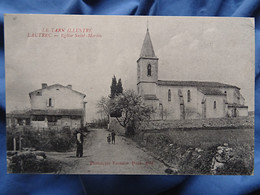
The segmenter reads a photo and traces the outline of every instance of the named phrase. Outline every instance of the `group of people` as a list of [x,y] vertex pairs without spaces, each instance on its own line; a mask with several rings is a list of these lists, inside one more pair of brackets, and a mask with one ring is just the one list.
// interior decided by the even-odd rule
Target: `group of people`
[[[79,129],[77,129],[75,133],[76,137],[77,148],[76,153],[76,157],[82,157],[83,155],[83,144],[85,135],[83,133],[83,129],[81,128]],[[110,132],[107,138],[107,142],[110,144],[110,143],[112,139],[112,144],[115,144],[115,135],[116,135],[114,131],[113,129],[110,135]]]
[[115,144],[115,133],[113,129],[110,135],[110,132],[107,138],[107,141],[110,145],[111,139],[112,137],[112,144]]

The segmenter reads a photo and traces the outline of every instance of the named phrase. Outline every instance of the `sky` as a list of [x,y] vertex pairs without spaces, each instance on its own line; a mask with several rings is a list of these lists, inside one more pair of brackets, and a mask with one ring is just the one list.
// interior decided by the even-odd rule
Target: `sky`
[[[41,88],[41,82],[50,85],[58,83],[65,86],[71,84],[73,89],[86,94],[87,108],[87,121],[98,118],[96,106],[97,101],[103,96],[107,97],[110,92],[110,87],[113,75],[122,79],[123,88],[136,90],[137,76],[137,61],[139,57],[146,32],[148,26],[155,53],[159,60],[159,80],[212,81],[235,85],[241,88],[241,93],[245,98],[250,110],[254,110],[254,80],[255,76],[254,69],[254,58],[255,54],[254,45],[254,21],[249,18],[162,17],[141,16],[137,17],[127,16],[77,16],[45,15],[7,15],[5,19],[5,48],[6,82],[6,106],[7,112],[19,109],[30,108],[29,92]],[[84,36],[75,38],[75,34]],[[92,37],[88,37],[88,33],[92,33]],[[65,38],[68,34],[73,36]]]

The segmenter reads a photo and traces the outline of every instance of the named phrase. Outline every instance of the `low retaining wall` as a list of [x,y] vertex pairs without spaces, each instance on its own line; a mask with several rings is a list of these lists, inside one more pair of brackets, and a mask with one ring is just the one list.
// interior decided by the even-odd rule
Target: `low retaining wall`
[[238,117],[236,118],[231,118],[201,119],[192,119],[184,120],[164,121],[155,121],[143,122],[140,128],[140,130],[153,130],[172,129],[219,129],[223,128],[227,129],[232,128],[232,129],[237,128],[253,128],[254,126],[254,117]]
[[[139,128],[139,131],[154,130],[166,130],[173,129],[186,130],[193,129],[191,130],[202,129],[227,129],[248,128],[254,128],[254,116],[248,116],[248,117],[227,118],[223,118],[201,119],[189,119],[185,120],[159,121],[155,120],[146,122],[143,122]],[[114,130],[117,134],[122,135],[126,134],[125,133],[125,128],[122,127],[115,118],[111,118],[110,120],[109,127],[109,131]]]

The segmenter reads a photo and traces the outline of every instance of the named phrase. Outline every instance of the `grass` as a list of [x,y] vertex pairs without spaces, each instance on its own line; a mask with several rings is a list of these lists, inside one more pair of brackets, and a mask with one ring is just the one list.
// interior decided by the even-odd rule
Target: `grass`
[[[145,147],[167,163],[179,169],[178,174],[211,174],[210,170],[211,168],[212,159],[216,153],[217,147],[226,143],[232,148],[234,154],[231,160],[225,164],[224,168],[216,173],[220,175],[249,175],[253,173],[254,151],[254,129],[229,129],[227,130],[223,129],[221,130],[181,130],[153,131],[149,133],[147,132],[142,135],[142,140],[139,136],[139,141],[146,140]],[[201,149],[200,153],[197,149]]]

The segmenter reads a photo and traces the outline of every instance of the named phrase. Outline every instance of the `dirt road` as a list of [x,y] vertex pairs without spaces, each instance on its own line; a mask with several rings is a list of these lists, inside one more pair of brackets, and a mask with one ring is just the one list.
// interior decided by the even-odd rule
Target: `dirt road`
[[142,149],[137,146],[133,141],[121,136],[116,136],[116,144],[108,144],[106,138],[108,134],[108,131],[101,129],[96,129],[90,131],[90,132],[85,139],[84,148],[84,153],[82,158],[75,158],[75,152],[61,153],[51,153],[48,155],[63,162],[63,167],[61,173],[72,174],[165,174],[164,170],[168,168],[161,162],[155,159]]

